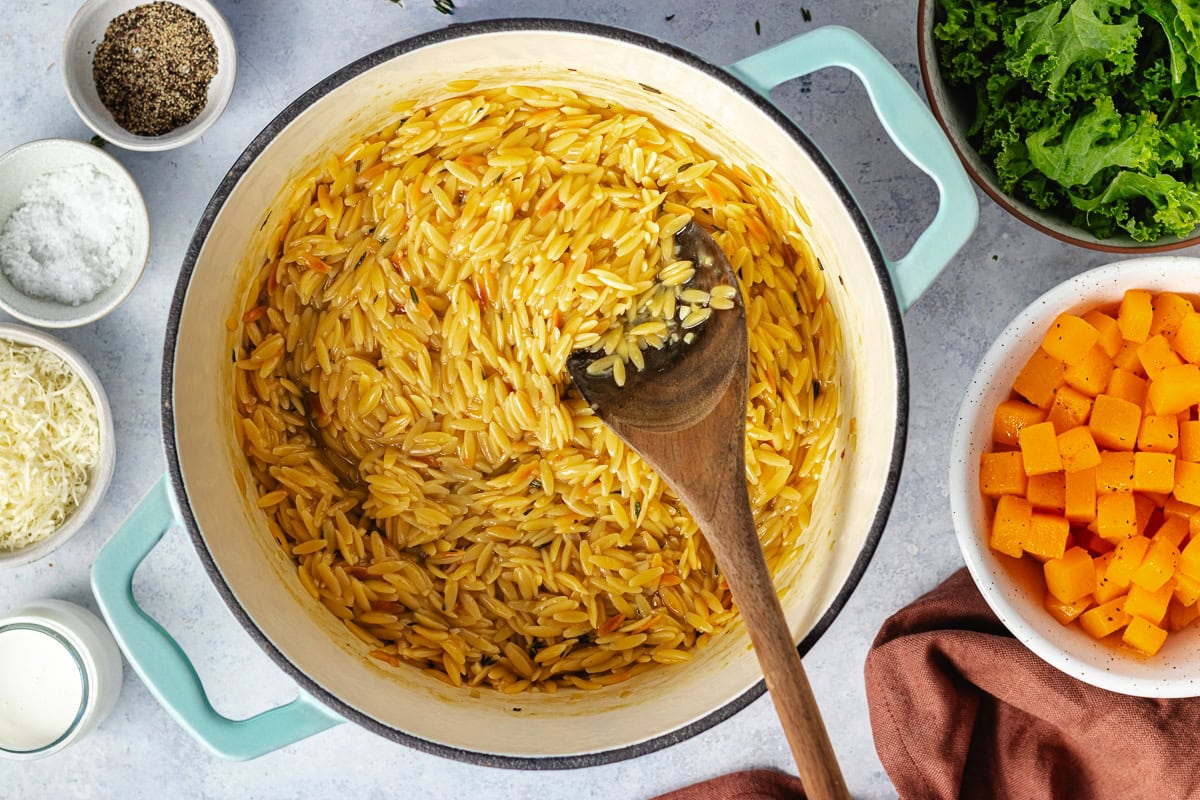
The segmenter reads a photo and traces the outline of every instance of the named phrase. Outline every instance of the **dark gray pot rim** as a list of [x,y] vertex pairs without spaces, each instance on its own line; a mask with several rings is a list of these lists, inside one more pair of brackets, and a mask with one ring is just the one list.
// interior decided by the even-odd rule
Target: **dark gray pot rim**
[[163,436],[169,475],[183,523],[208,574],[229,609],[268,656],[305,691],[348,720],[375,733],[416,750],[480,766],[532,770],[570,769],[597,766],[645,755],[686,740],[735,715],[766,691],[762,680],[712,713],[668,733],[623,747],[566,756],[530,757],[467,750],[424,739],[382,723],[345,703],[338,696],[305,674],[267,638],[240,604],[216,564],[195,517],[183,477],[177,444],[174,411],[174,370],[180,318],[200,250],[226,199],[247,169],[283,129],[318,99],[360,74],[399,55],[455,39],[491,33],[548,31],[602,37],[671,56],[739,92],[780,126],[815,163],[834,188],[850,214],[869,253],[883,292],[892,333],[897,383],[896,425],[885,487],[869,533],[854,566],[833,603],[798,647],[802,655],[808,652],[841,611],[861,579],[879,543],[896,494],[905,449],[908,419],[909,374],[901,314],[882,252],[866,220],[844,183],[816,146],[782,111],[724,70],[679,47],[642,34],[598,24],[554,19],[525,18],[492,20],[453,25],[392,44],[347,65],[311,88],[291,103],[257,135],[229,169],[203,213],[185,255],[168,317],[161,382]]

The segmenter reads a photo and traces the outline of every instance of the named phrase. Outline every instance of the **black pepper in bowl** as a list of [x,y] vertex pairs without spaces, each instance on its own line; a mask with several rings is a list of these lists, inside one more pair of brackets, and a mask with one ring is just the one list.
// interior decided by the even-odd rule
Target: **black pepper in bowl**
[[213,36],[204,21],[190,10],[171,2],[151,2],[131,9],[113,19],[96,49],[93,61],[93,76],[100,99],[118,124],[133,134],[151,136],[164,134],[189,122],[198,116],[207,103],[208,86],[217,73],[218,57]]

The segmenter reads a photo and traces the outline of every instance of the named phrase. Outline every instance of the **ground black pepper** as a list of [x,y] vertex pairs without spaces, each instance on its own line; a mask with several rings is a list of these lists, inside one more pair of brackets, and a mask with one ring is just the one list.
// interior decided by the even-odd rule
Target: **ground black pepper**
[[165,133],[192,121],[206,106],[208,85],[217,73],[218,57],[215,42],[206,24],[193,12],[173,2],[151,2],[131,9],[115,18],[108,26],[94,56],[93,75],[100,99],[119,125],[134,134],[152,136]]

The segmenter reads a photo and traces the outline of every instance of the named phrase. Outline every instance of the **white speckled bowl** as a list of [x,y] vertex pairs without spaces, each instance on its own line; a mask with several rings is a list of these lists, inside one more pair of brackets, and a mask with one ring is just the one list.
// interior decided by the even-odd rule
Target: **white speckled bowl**
[[88,0],[79,9],[67,27],[62,50],[61,69],[70,102],[84,122],[101,137],[125,149],[141,151],[161,151],[185,145],[200,137],[221,115],[232,93],[236,78],[237,56],[235,40],[227,22],[215,6],[207,0],[170,0],[194,13],[204,21],[212,34],[217,51],[218,71],[209,86],[206,106],[194,120],[157,137],[132,134],[119,125],[101,101],[93,77],[93,55],[110,22],[119,15],[150,0]]
[[87,491],[80,504],[58,529],[46,538],[16,551],[0,550],[0,568],[20,566],[43,558],[64,544],[82,528],[103,499],[114,471],[116,449],[112,414],[103,385],[86,360],[74,349],[47,334],[17,325],[0,324],[0,339],[43,348],[55,354],[80,376],[88,388],[96,408],[100,432],[100,454],[98,462],[93,468]]
[[22,144],[0,156],[0,232],[19,203],[20,194],[34,179],[46,173],[83,164],[91,165],[129,191],[133,208],[133,222],[129,232],[132,240],[131,257],[114,283],[91,300],[76,306],[26,295],[12,285],[0,267],[0,308],[22,321],[45,328],[65,328],[87,324],[103,317],[119,305],[134,289],[141,277],[148,259],[150,240],[149,217],[143,197],[132,175],[111,155],[91,144],[67,139],[43,139]]
[[1049,664],[1086,683],[1124,694],[1148,697],[1200,697],[1200,625],[1170,635],[1161,651],[1153,658],[1142,658],[1123,648],[1093,640],[1076,625],[1062,626],[1043,609],[1043,586],[1040,565],[1030,559],[1018,560],[993,552],[988,544],[990,506],[978,490],[981,453],[990,448],[993,413],[998,403],[1008,398],[1015,376],[1040,343],[1051,321],[1062,311],[1080,313],[1100,305],[1119,303],[1127,288],[1193,293],[1200,284],[1200,258],[1156,256],[1116,262],[1082,274],[1055,287],[1033,302],[1008,326],[989,349],[970,384],[958,416],[952,446],[949,479],[950,501],[958,542],[969,571],[988,604],[1004,624],[1025,645]]

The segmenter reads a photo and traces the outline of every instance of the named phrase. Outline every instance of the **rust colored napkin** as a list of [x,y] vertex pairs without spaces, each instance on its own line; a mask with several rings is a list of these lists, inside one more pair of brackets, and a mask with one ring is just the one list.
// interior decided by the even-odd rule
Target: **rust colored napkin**
[[876,750],[903,800],[1168,800],[1200,797],[1200,700],[1159,700],[1128,697],[1086,685],[1046,664],[1009,634],[988,607],[964,568],[885,622],[868,655],[864,673]]
[[799,778],[779,772],[767,770],[748,770],[722,776],[659,796],[656,800],[804,800],[805,795]]

